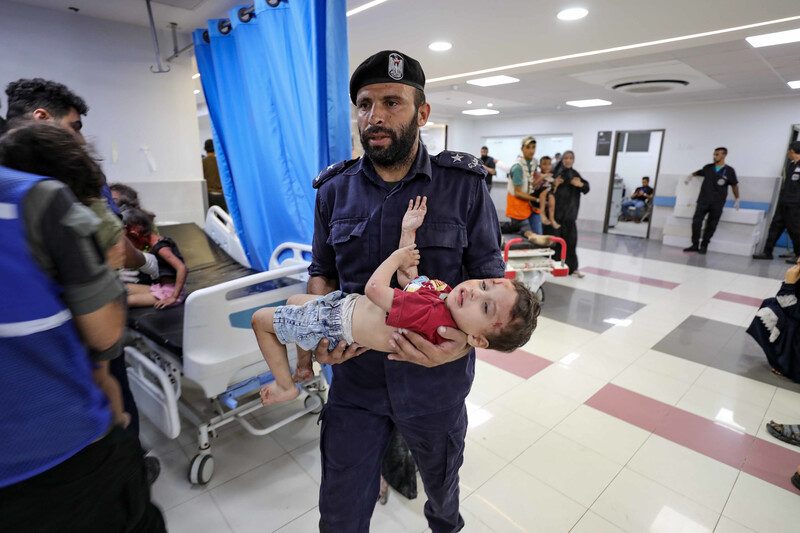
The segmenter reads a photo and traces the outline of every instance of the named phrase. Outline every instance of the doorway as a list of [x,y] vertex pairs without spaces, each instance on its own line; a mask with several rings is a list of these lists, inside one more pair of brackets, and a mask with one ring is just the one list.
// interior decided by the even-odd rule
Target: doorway
[[647,239],[649,238],[654,198],[641,198],[636,204],[627,203],[638,189],[645,186],[651,188],[654,197],[657,186],[661,155],[665,130],[639,130],[617,131],[611,169],[604,227],[604,232]]

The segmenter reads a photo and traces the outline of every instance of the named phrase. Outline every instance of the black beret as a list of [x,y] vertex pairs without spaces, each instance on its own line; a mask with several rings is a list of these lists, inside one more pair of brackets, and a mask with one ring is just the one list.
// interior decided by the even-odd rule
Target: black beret
[[351,101],[355,106],[357,93],[362,87],[373,84],[386,83],[399,83],[411,86],[424,91],[425,81],[425,75],[419,62],[412,58],[395,50],[385,50],[377,53],[367,59],[357,67],[350,80],[350,93]]

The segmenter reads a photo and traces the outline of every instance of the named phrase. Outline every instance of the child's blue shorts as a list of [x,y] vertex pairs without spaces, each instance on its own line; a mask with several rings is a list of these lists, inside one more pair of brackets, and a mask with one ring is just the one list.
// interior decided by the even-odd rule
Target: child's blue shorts
[[299,306],[286,305],[278,307],[275,311],[273,318],[273,326],[278,340],[284,344],[292,343],[306,350],[314,350],[322,339],[327,337],[330,341],[329,351],[335,349],[338,343],[343,340],[351,342],[351,321],[353,305],[345,305],[348,297],[340,291],[335,291]]

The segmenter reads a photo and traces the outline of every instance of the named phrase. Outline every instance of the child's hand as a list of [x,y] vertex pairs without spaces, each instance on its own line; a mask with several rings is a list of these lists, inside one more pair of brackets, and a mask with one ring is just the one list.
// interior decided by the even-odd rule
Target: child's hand
[[416,200],[410,200],[407,211],[402,220],[402,231],[414,231],[419,228],[422,224],[427,211],[426,203],[427,201],[427,197],[416,196]]
[[392,255],[398,259],[399,263],[398,270],[403,270],[419,265],[420,253],[416,248],[416,244],[412,244],[412,245],[402,248],[397,249]]
[[785,278],[785,282],[788,284],[796,284],[800,278],[800,264],[794,266],[787,270]]
[[155,310],[156,309],[163,309],[177,302],[177,298],[171,296],[165,299],[157,301],[154,305]]

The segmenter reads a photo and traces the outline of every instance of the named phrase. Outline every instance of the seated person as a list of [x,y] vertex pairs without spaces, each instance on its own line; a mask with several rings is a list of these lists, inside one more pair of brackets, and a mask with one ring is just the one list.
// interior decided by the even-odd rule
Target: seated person
[[157,282],[151,285],[126,283],[128,291],[128,306],[133,307],[147,307],[152,306],[157,309],[163,309],[169,306],[182,303],[185,299],[185,284],[188,270],[176,243],[171,239],[163,237],[154,232],[152,218],[142,210],[132,208],[123,209],[123,220],[127,237],[137,249],[151,253],[157,258],[159,276]]
[[785,280],[775,297],[764,300],[760,308],[757,312],[747,331],[764,351],[772,371],[777,374],[785,376],[800,383],[800,305],[798,305],[800,272],[800,264],[796,264],[785,273]]
[[[418,196],[416,202],[411,201],[402,223],[400,247],[377,268],[367,283],[364,296],[337,291],[321,296],[303,294],[290,297],[286,306],[262,308],[253,315],[252,324],[260,349],[276,380],[261,389],[263,405],[294,399],[300,394],[292,379],[285,344],[294,343],[306,350],[314,349],[322,338],[329,337],[333,348],[342,340],[384,352],[394,351],[389,342],[397,328],[409,328],[434,343],[443,342],[436,329],[441,326],[455,327],[467,334],[468,342],[472,346],[510,352],[527,342],[535,328],[540,307],[535,295],[520,282],[506,279],[468,280],[452,289],[443,282],[416,276],[420,254],[413,241],[415,230],[420,226],[425,214],[425,208]],[[396,271],[399,284],[406,290],[393,289],[390,285]],[[310,361],[298,361],[298,366],[310,365]]]
[[629,207],[635,207],[635,213],[634,218],[636,222],[640,222],[642,217],[642,210],[647,203],[651,201],[654,195],[654,190],[649,185],[649,177],[642,177],[642,186],[636,189],[629,200],[623,201],[621,205],[621,214],[624,220],[631,220],[628,215],[628,211]]
[[551,225],[555,229],[559,229],[560,226],[555,219],[555,197],[553,194],[553,184],[554,178],[550,171],[552,167],[552,161],[550,157],[545,156],[540,159],[540,170],[537,174],[543,178],[542,184],[533,192],[534,196],[538,197],[541,208],[541,219],[543,225]]

